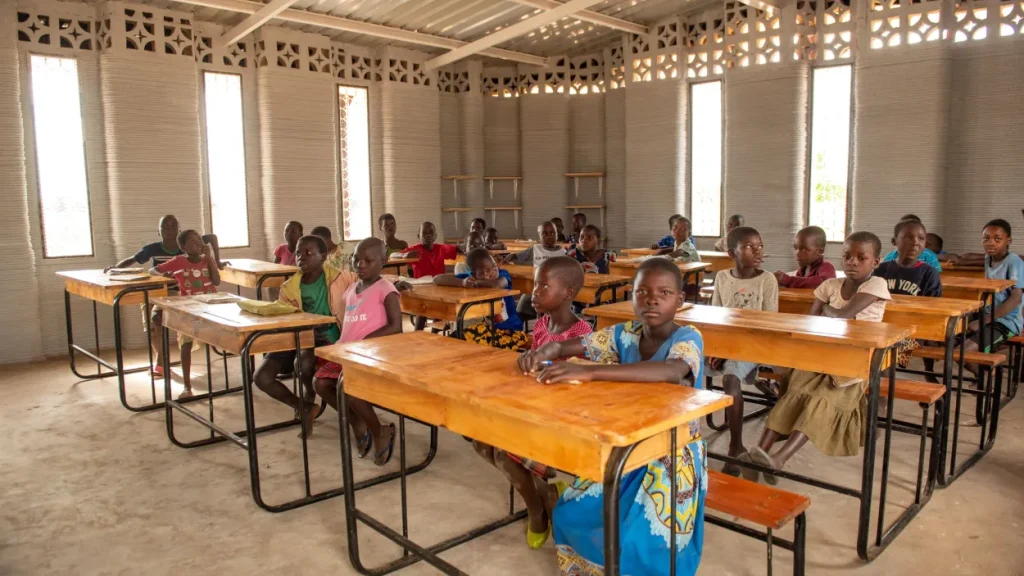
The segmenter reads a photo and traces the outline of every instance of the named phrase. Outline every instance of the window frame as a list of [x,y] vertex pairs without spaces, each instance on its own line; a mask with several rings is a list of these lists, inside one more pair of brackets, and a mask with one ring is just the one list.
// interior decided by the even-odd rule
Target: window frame
[[242,149],[244,166],[243,179],[245,189],[246,225],[247,244],[237,246],[220,246],[226,250],[243,249],[252,248],[252,237],[249,196],[250,191],[248,178],[249,160],[247,152],[248,143],[246,137],[245,122],[246,114],[244,90],[245,76],[241,73],[210,69],[200,68],[200,116],[203,162],[202,176],[206,195],[206,202],[211,234],[217,235],[217,230],[213,220],[212,189],[210,182],[210,167],[206,102],[206,74],[214,74],[235,76],[239,77],[240,97],[240,104],[242,123]]
[[[335,82],[334,98],[338,99],[340,95],[340,88],[356,89],[365,90],[367,106],[367,145],[368,172],[370,219],[369,223],[370,237],[374,237],[377,229],[375,216],[373,208],[373,184],[372,135],[374,128],[373,121],[371,93],[371,86],[352,83]],[[340,106],[335,105],[335,133],[338,137],[338,144],[336,148],[338,187],[338,201],[339,242],[348,242],[345,221],[344,194],[341,177],[343,172],[342,159],[341,118]]]
[[720,228],[718,235],[697,235],[691,229],[691,235],[695,238],[712,238],[717,239],[721,237],[725,211],[725,195],[726,144],[725,123],[726,107],[725,94],[726,86],[723,78],[712,78],[694,82],[688,82],[688,111],[687,126],[689,138],[687,143],[688,149],[688,180],[687,184],[689,195],[687,208],[689,217],[692,223],[694,211],[693,160],[693,139],[694,135],[693,124],[694,113],[693,98],[693,87],[699,85],[715,83],[720,83],[721,114],[720,116],[721,134],[720,166],[719,205],[719,216],[718,220]]
[[[52,54],[43,52],[27,51],[26,56],[29,96],[27,103],[31,125],[32,149],[32,159],[35,179],[36,199],[36,208],[39,215],[41,247],[42,256],[44,260],[64,260],[78,258],[96,258],[95,241],[95,228],[92,216],[92,199],[89,180],[89,159],[86,145],[85,126],[85,119],[82,98],[81,78],[78,58],[72,56]],[[62,256],[49,256],[47,252],[45,214],[43,209],[41,180],[40,180],[39,141],[36,126],[35,94],[32,79],[32,59],[37,56],[47,58],[56,58],[64,60],[71,60],[75,62],[78,87],[79,115],[82,131],[82,150],[85,175],[86,205],[87,210],[86,214],[89,226],[89,253],[85,254]]]
[[818,69],[833,68],[845,66],[850,67],[850,91],[849,138],[847,166],[846,202],[845,211],[843,240],[827,240],[825,245],[842,245],[851,233],[852,225],[854,183],[855,133],[856,123],[855,119],[856,103],[856,70],[855,61],[849,61],[821,63],[815,62],[809,66],[807,108],[807,141],[805,159],[805,181],[803,197],[803,227],[811,226],[810,219],[811,193],[811,179],[813,167],[813,135],[814,71]]

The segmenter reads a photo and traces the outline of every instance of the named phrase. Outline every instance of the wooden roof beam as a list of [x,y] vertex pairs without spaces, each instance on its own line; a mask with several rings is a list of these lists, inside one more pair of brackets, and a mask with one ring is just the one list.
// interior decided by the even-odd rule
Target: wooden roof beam
[[[611,16],[588,10],[582,10],[576,13],[576,17],[582,20],[610,28],[626,32],[637,34],[648,34],[648,29],[646,26]],[[513,2],[523,5],[544,10],[551,10],[561,5],[561,3],[553,0],[510,0]]]

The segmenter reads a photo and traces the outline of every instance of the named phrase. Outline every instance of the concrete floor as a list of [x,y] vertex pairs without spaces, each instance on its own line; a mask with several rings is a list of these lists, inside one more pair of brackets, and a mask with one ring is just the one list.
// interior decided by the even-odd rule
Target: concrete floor
[[[228,444],[188,450],[169,444],[162,411],[134,415],[120,407],[114,380],[80,382],[69,373],[66,361],[55,360],[32,365],[5,366],[0,379],[5,394],[0,410],[0,487],[0,574],[248,574],[356,574],[349,562],[341,497],[280,514],[265,513],[252,500],[244,451]],[[881,557],[867,565],[855,553],[857,502],[851,498],[783,481],[780,487],[810,495],[807,574],[855,575],[917,573],[972,575],[1024,574],[1021,519],[1024,514],[1024,400],[1017,399],[1002,412],[998,444],[986,458],[951,488],[937,491],[929,505]],[[409,478],[411,538],[421,543],[434,543],[505,514],[508,484],[458,437],[442,430],[439,451],[430,468]],[[553,545],[532,552],[524,545],[524,524],[519,522],[442,555],[469,574],[557,574]],[[260,465],[265,500],[273,504],[302,494],[300,443],[293,428],[260,437]],[[765,574],[764,544],[708,525],[701,574]],[[337,419],[330,410],[318,421],[310,446],[313,491],[341,485]],[[809,447],[792,462],[793,470],[852,485],[859,481],[860,459],[825,458]],[[916,437],[894,435],[890,503],[910,502],[917,451]],[[361,507],[392,526],[400,526],[398,482],[357,492]],[[359,537],[364,562],[370,567],[399,555],[399,549],[361,527]],[[217,421],[235,430],[242,426],[241,394],[217,400]],[[409,424],[409,463],[419,461],[427,447],[425,428]],[[257,392],[257,421],[265,423],[291,415]],[[130,397],[140,403],[150,394],[147,376],[129,376]],[[179,416],[175,426],[182,439],[197,439],[204,435],[196,425]],[[790,554],[777,549],[775,568],[780,575],[790,572]],[[357,461],[356,479],[374,476],[380,471],[367,461]],[[419,563],[400,574],[437,574],[432,567]],[[750,422],[745,433],[748,444],[755,442],[762,423]],[[724,450],[727,439],[709,434],[712,450]],[[205,387],[204,366],[195,368],[197,388]],[[229,362],[232,382],[239,382],[237,359]],[[919,419],[917,408],[899,411],[905,418]],[[215,364],[215,387],[223,383],[222,369]],[[900,508],[892,504],[886,513],[892,518]],[[967,433],[968,440],[978,437],[975,428]],[[397,469],[397,456],[387,470]],[[141,363],[141,353],[129,356]]]

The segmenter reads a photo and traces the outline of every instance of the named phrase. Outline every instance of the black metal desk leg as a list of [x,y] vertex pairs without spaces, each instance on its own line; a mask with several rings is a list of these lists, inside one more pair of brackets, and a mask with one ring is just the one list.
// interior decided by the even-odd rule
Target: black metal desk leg
[[638,444],[634,444],[627,447],[616,447],[612,449],[606,464],[603,482],[603,508],[605,576],[618,576],[620,568],[619,504],[618,497],[624,467],[627,459]]
[[880,368],[885,355],[889,353],[889,349],[874,350],[870,366],[868,405],[868,420],[866,425],[860,496],[860,507],[858,525],[858,541],[857,548],[859,557],[864,560],[870,560],[869,539],[872,499],[873,479],[876,450],[876,434],[878,415],[878,404],[881,375]]

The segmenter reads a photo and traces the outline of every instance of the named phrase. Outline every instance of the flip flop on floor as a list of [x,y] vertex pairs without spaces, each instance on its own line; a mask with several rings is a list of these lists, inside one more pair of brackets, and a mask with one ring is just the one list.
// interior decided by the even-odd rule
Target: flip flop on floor
[[393,423],[388,425],[391,431],[391,435],[388,443],[386,447],[375,453],[374,463],[379,466],[385,466],[390,460],[392,458],[396,433],[395,426]]
[[372,436],[368,429],[361,438],[357,440],[357,448],[358,450],[357,454],[358,458],[363,459],[367,456],[372,446]]
[[[743,479],[753,482],[759,482],[760,471],[743,466],[741,471]],[[752,463],[753,460],[749,451],[737,457],[742,463]]]
[[[767,452],[766,452],[758,446],[751,449],[748,453],[753,461],[755,463],[773,470],[778,470],[779,468]],[[778,478],[773,474],[764,471],[763,476],[767,485],[775,486],[778,482]]]

